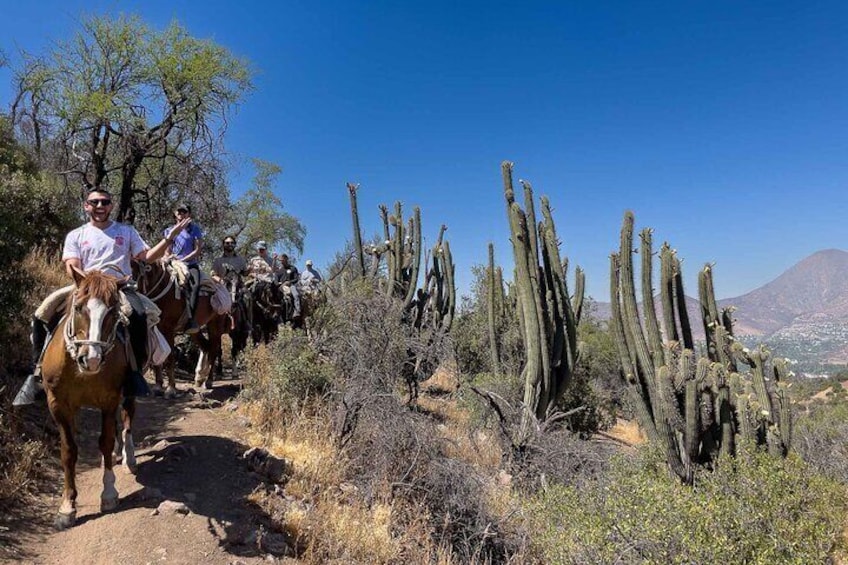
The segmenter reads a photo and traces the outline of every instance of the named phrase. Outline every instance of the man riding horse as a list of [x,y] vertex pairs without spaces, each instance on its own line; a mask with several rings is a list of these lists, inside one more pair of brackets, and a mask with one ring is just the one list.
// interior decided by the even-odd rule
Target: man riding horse
[[[164,238],[151,249],[133,226],[110,220],[110,215],[113,208],[112,196],[106,189],[97,187],[89,191],[84,203],[84,210],[89,219],[87,223],[71,231],[65,238],[62,256],[68,276],[73,278],[76,271],[101,271],[117,279],[128,279],[131,272],[131,259],[154,260],[162,256],[175,239],[189,224],[190,218],[181,219],[166,233]],[[55,327],[63,313],[59,310],[74,290],[75,285],[69,285],[51,294],[38,309],[32,319],[33,369],[13,402],[14,406],[34,403],[41,387],[41,358],[48,335]],[[147,324],[143,299],[130,288],[125,286],[122,291],[132,306],[132,313],[129,317],[129,338],[135,358],[125,379],[124,396],[148,395],[149,390],[141,372],[147,360]]]

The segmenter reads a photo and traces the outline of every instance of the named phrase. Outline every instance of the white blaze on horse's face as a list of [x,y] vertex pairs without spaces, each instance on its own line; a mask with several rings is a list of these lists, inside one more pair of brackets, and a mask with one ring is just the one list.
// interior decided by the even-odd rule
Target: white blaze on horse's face
[[89,298],[86,304],[89,314],[89,327],[87,340],[97,343],[89,343],[84,349],[86,355],[81,355],[80,362],[81,366],[87,371],[94,372],[98,370],[102,361],[102,347],[99,343],[103,341],[103,324],[109,309],[103,301],[97,298]]

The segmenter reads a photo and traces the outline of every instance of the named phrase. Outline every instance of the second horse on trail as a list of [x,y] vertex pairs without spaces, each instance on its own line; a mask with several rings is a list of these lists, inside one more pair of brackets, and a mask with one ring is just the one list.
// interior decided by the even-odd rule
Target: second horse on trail
[[[133,273],[138,285],[138,290],[152,300],[161,311],[161,318],[158,326],[164,337],[173,350],[176,335],[183,332],[188,319],[188,306],[189,294],[181,280],[185,281],[185,266],[178,261],[141,262],[133,262]],[[205,326],[208,337],[199,332],[191,335],[201,352],[195,371],[194,378],[195,386],[205,386],[211,389],[213,377],[211,369],[213,360],[220,356],[222,336],[228,331],[229,319],[226,313],[219,313],[213,301],[214,294],[208,294],[201,290],[195,310],[195,319],[199,326]],[[163,373],[167,373],[168,383],[164,396],[171,398],[177,395],[174,372],[175,366],[173,351],[165,363],[154,367],[156,385],[161,388],[164,380]]]

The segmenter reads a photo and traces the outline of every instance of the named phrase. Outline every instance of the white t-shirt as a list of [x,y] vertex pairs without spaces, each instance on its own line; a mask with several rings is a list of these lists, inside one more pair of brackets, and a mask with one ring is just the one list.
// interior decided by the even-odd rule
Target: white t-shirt
[[144,241],[133,226],[112,221],[108,227],[102,230],[88,223],[73,230],[67,235],[64,244],[62,256],[63,261],[74,258],[80,258],[82,270],[87,272],[93,270],[110,271],[119,277],[132,274],[131,267],[131,259],[149,247]]

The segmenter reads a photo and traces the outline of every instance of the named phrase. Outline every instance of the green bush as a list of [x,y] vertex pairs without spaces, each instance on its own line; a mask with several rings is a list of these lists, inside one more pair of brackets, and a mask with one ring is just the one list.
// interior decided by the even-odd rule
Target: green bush
[[306,336],[293,332],[290,328],[283,327],[276,339],[266,346],[260,346],[245,353],[245,380],[242,395],[246,400],[256,403],[263,413],[261,424],[271,427],[298,414],[304,403],[315,397],[321,396],[331,385],[335,372],[332,366],[322,361]]
[[533,500],[529,508],[537,535],[533,538],[548,563],[705,563],[806,564],[828,562],[842,542],[841,537],[848,500],[843,486],[817,474],[798,457],[774,458],[762,452],[744,452],[732,460],[720,460],[714,471],[697,474],[694,487],[687,487],[670,478],[659,454],[650,453],[639,458],[619,458],[613,464],[608,476],[587,487],[554,486]]
[[[805,412],[800,413],[796,418],[793,431],[793,449],[816,470],[824,475],[848,484],[848,404],[843,395],[824,403],[811,403]],[[839,391],[844,390],[839,386]]]

